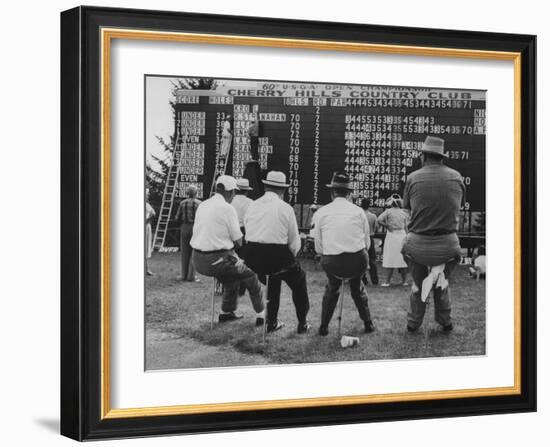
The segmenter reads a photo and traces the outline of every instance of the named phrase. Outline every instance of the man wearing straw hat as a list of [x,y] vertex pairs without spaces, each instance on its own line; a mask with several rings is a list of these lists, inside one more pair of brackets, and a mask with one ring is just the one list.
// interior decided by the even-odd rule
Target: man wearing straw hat
[[453,329],[451,317],[451,305],[448,290],[448,280],[452,270],[460,258],[460,246],[457,231],[459,219],[459,212],[464,199],[465,188],[461,174],[445,165],[444,161],[448,156],[444,151],[444,139],[428,136],[425,141],[421,150],[422,168],[410,174],[407,179],[404,190],[403,207],[410,210],[410,218],[407,235],[402,252],[407,260],[413,281],[407,327],[410,332],[416,331],[422,324],[426,307],[426,300],[432,288],[434,292],[434,303],[435,319],[447,333]]
[[[244,216],[248,208],[253,201],[253,200],[248,197],[249,192],[253,190],[250,186],[248,178],[239,178],[237,181],[237,189],[235,192],[235,196],[231,203],[231,204],[236,210],[239,222],[240,229],[244,236],[245,232],[244,223]],[[237,254],[241,257],[243,257],[243,252],[245,243],[245,239],[243,236],[243,243],[240,248],[236,248]],[[244,283],[241,283],[239,290],[239,296],[243,296],[246,290]]]
[[248,208],[253,201],[253,200],[248,197],[248,193],[254,189],[250,187],[249,180],[245,178],[238,178],[237,181],[237,189],[235,192],[235,196],[231,203],[231,204],[235,209],[237,213],[239,221],[239,226],[244,235],[244,217]]
[[249,292],[252,305],[256,313],[256,324],[263,324],[263,314],[264,306],[262,300],[261,287],[256,274],[245,265],[235,252],[234,248],[241,245],[243,236],[240,230],[236,211],[230,204],[237,188],[237,182],[232,176],[222,175],[216,181],[216,192],[212,197],[201,203],[196,212],[191,243],[193,250],[193,260],[196,270],[202,275],[214,277],[223,284],[224,290],[219,318],[220,323],[226,322],[242,318],[242,314],[236,313],[239,284],[243,283]]
[[353,190],[350,176],[344,172],[334,172],[331,183],[326,186],[331,190],[332,202],[322,207],[316,214],[315,225],[313,230],[316,252],[321,255],[321,266],[326,271],[327,281],[322,306],[321,324],[318,333],[323,336],[328,335],[328,327],[338,301],[343,278],[349,278],[350,287],[352,298],[356,306],[360,317],[364,324],[365,332],[369,333],[374,330],[368,306],[368,298],[361,284],[361,279],[368,266],[368,258],[367,251],[370,245],[370,232],[368,220],[363,210],[349,201],[349,196]]
[[246,246],[245,259],[248,266],[261,276],[269,275],[267,310],[267,331],[272,332],[280,329],[285,325],[278,320],[281,285],[282,280],[290,287],[298,321],[297,332],[301,334],[307,332],[310,327],[306,319],[309,308],[309,300],[307,291],[306,276],[296,259],[296,255],[301,247],[301,241],[295,214],[293,208],[281,198],[288,187],[285,174],[277,171],[271,171],[263,181],[265,189],[264,195],[252,203],[248,209],[244,221],[246,233]]

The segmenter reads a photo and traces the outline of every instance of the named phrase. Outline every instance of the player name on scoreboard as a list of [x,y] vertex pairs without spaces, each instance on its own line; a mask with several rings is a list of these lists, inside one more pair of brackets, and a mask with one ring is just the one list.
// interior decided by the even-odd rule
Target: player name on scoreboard
[[250,124],[258,122],[257,139],[259,162],[263,169],[284,171],[290,184],[287,200],[292,204],[327,203],[329,198],[326,186],[335,170],[344,170],[354,178],[354,196],[368,198],[372,206],[382,206],[386,198],[395,192],[401,193],[408,174],[419,167],[418,153],[426,135],[443,137],[449,157],[448,164],[462,173],[467,189],[466,210],[485,211],[485,170],[486,98],[485,91],[358,85],[253,82],[220,80],[214,90],[178,90],[176,98],[176,142],[175,160],[179,167],[178,193],[181,198],[190,183],[199,185],[201,197],[208,195],[214,177],[223,171],[226,161],[219,156],[225,120],[232,123],[233,143],[229,156],[226,173],[241,177],[251,157]]

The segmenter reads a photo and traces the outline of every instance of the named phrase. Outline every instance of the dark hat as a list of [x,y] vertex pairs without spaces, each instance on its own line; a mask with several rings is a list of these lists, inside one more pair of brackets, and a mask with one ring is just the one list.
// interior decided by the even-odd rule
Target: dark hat
[[326,185],[329,188],[340,188],[344,189],[353,190],[353,188],[351,185],[352,180],[350,176],[346,173],[341,171],[336,171],[333,175],[331,183]]

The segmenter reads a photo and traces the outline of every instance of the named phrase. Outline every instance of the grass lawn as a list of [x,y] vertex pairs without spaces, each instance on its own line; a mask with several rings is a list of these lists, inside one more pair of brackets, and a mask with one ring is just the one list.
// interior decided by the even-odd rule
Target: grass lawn
[[[287,324],[282,330],[268,335],[268,342],[263,346],[261,328],[255,328],[255,315],[247,294],[239,300],[239,309],[246,317],[235,322],[217,324],[217,318],[221,297],[216,297],[215,329],[210,330],[210,316],[212,278],[200,277],[201,283],[179,282],[179,253],[155,253],[148,266],[156,275],[146,278],[146,369],[164,369],[302,363],[331,362],[432,357],[485,355],[485,281],[469,280],[465,266],[457,266],[451,279],[452,313],[455,330],[444,334],[433,318],[433,303],[418,333],[409,334],[406,329],[406,319],[410,289],[395,285],[389,288],[368,286],[369,304],[376,330],[373,334],[363,334],[363,326],[347,289],[345,298],[342,334],[360,337],[359,346],[345,349],[341,348],[337,336],[336,310],[327,337],[320,337],[317,333],[320,321],[321,304],[325,281],[324,272],[311,261],[305,260],[301,263],[307,274],[310,309],[308,320],[314,326],[309,333],[300,336],[296,332],[297,321],[289,290],[283,282],[279,319]],[[379,266],[379,274],[382,278],[385,272]],[[400,281],[395,272],[393,281]]]

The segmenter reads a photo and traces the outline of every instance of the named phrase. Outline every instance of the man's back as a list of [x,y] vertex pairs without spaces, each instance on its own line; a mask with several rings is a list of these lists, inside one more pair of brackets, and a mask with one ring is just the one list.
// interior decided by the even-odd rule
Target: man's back
[[377,218],[376,214],[375,214],[369,210],[365,210],[365,215],[367,218],[369,225],[370,235],[372,236],[375,234],[376,230],[376,226]]
[[200,204],[196,212],[193,230],[193,236],[190,243],[193,248],[203,251],[209,251],[227,249],[233,249],[233,242],[241,238],[242,234],[239,227],[237,214],[234,208],[218,193]]
[[261,197],[249,205],[244,219],[244,223],[246,232],[246,240],[252,242],[272,244],[287,244],[294,255],[297,253],[300,247],[300,243],[296,219],[294,212],[291,206],[280,199],[275,193],[268,191]]
[[193,224],[195,219],[196,212],[199,206],[202,202],[195,198],[188,197],[180,202],[176,215],[176,220],[184,224]]
[[410,174],[407,179],[404,194],[404,208],[412,210],[408,229],[412,232],[422,234],[443,234],[457,231],[459,214],[465,191],[464,184],[460,173],[442,164],[429,164]]
[[253,202],[253,200],[249,198],[245,195],[236,195],[230,205],[233,206],[237,212],[238,217],[239,221],[239,224],[242,228],[244,225],[244,217],[248,208]]
[[338,197],[332,202],[322,207],[316,214],[314,234],[316,249],[320,254],[331,255],[336,255],[344,253],[353,253],[361,250],[369,246],[370,242],[369,235],[370,234],[368,220],[363,210],[342,197]]

